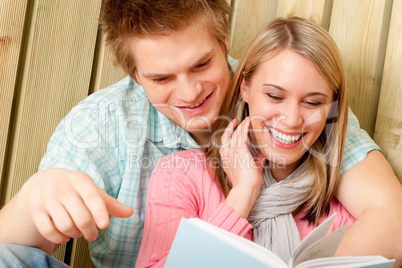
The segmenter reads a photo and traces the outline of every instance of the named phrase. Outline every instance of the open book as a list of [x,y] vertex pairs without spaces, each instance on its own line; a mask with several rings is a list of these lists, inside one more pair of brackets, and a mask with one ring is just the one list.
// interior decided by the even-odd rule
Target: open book
[[242,267],[263,268],[270,267],[281,268],[340,267],[376,267],[380,268],[384,267],[392,267],[394,260],[389,260],[381,256],[336,257],[333,256],[346,230],[346,225],[343,226],[331,233],[327,234],[336,214],[333,214],[300,242],[288,264],[286,263],[274,253],[255,243],[246,239],[219,228],[200,219],[196,218],[187,219],[183,218],[181,221],[164,268],[174,268],[187,267],[197,268],[232,267],[230,268]]

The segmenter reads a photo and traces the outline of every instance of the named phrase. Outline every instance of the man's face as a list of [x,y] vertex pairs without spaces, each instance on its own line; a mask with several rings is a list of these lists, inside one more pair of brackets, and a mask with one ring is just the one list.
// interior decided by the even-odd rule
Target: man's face
[[135,74],[138,83],[142,85],[148,98],[155,108],[181,127],[190,133],[196,141],[200,143],[199,135],[205,136],[205,133],[217,117],[230,81],[230,74],[226,55],[215,37],[210,34],[205,26],[193,25],[182,31],[175,32],[167,36],[153,36],[142,38],[138,38],[133,42],[132,49],[137,66],[137,70]]

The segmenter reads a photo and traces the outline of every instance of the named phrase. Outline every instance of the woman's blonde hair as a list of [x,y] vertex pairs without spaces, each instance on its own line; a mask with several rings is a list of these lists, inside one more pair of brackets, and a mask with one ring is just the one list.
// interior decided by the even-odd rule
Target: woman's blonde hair
[[[322,215],[329,212],[329,203],[334,194],[335,189],[340,173],[347,126],[348,112],[348,105],[345,75],[340,53],[334,41],[323,28],[305,19],[294,17],[288,19],[277,18],[270,23],[258,34],[245,53],[235,73],[221,109],[220,114],[226,116],[230,119],[236,118],[241,122],[248,114],[248,104],[243,101],[240,94],[240,87],[243,78],[248,83],[259,65],[273,57],[283,49],[290,49],[304,56],[312,61],[317,69],[333,91],[333,103],[330,113],[327,118],[327,123],[322,133],[306,153],[305,160],[308,171],[314,178],[313,188],[304,206],[307,211],[306,219],[311,223],[316,223]],[[227,117],[226,120],[217,120],[212,129],[214,134],[212,142],[206,153],[207,159],[220,159],[219,151],[221,136],[228,123]],[[226,175],[221,165],[216,165],[215,172],[216,178],[226,195],[230,189]]]

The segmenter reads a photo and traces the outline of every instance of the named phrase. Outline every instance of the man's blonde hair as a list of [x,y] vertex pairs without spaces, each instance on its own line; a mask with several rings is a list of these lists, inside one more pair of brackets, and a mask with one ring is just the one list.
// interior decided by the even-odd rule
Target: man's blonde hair
[[173,1],[159,0],[107,0],[103,1],[100,19],[101,28],[106,37],[106,44],[114,54],[118,62],[131,77],[135,78],[136,63],[130,48],[133,44],[133,39],[157,35],[169,35],[176,31],[183,30],[194,22],[201,22],[218,41],[226,54],[228,53],[226,43],[229,38],[229,25],[228,16],[231,10],[226,0],[177,0]]

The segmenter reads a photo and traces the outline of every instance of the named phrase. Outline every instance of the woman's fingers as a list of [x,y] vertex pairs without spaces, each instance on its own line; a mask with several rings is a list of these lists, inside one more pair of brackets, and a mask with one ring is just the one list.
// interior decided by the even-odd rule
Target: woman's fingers
[[257,168],[262,171],[262,170],[264,167],[266,160],[265,156],[260,152],[259,152],[257,156],[254,158],[254,162]]
[[248,117],[246,117],[236,129],[232,135],[231,144],[229,145],[233,148],[243,148],[247,143],[249,127],[250,127],[250,118]]
[[250,117],[246,117],[243,121],[239,129],[237,140],[237,143],[240,145],[246,145],[247,143],[249,130],[250,126],[250,121],[251,123]]
[[235,130],[238,124],[238,123],[237,119],[233,119],[228,125],[225,130],[221,137],[221,148],[226,148],[230,145],[230,141]]

